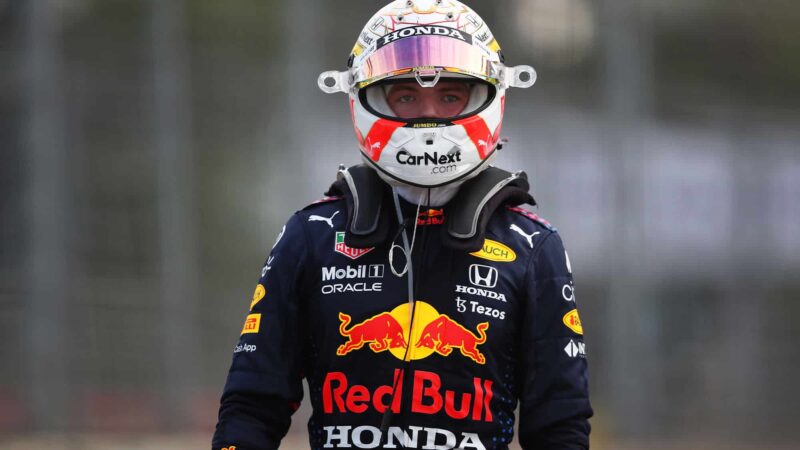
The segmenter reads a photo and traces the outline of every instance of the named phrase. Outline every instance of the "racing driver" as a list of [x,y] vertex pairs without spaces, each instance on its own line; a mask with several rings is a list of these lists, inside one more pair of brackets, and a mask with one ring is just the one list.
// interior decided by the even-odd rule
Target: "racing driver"
[[318,81],[322,91],[347,93],[362,163],[348,168],[341,166],[325,198],[295,213],[281,230],[264,265],[250,305],[222,395],[213,448],[231,450],[277,449],[303,396],[302,379],[306,380],[313,412],[308,424],[310,448],[506,449],[512,440],[516,423],[522,449],[589,449],[591,407],[588,396],[586,354],[569,259],[558,233],[549,223],[519,205],[535,205],[525,172],[511,172],[490,165],[502,143],[500,135],[507,89],[533,86],[537,75],[531,66],[506,66],[497,40],[479,15],[457,0],[404,0],[391,2],[371,18],[359,36],[344,72],[324,72]]

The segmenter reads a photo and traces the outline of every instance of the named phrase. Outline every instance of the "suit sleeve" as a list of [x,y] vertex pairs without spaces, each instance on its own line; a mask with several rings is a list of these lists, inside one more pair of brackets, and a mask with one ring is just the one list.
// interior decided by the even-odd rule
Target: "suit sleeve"
[[212,443],[213,450],[233,448],[247,450],[277,449],[290,425],[291,416],[302,400],[303,341],[304,337],[300,299],[302,295],[300,288],[303,284],[303,268],[308,261],[309,248],[300,214],[295,214],[282,229],[261,272],[261,277],[254,293],[233,358],[221,399],[218,421]]
[[568,450],[589,449],[590,419],[593,413],[589,400],[587,366],[583,333],[575,301],[574,288],[569,260],[559,235],[554,231],[546,237],[534,252],[528,267],[527,301],[522,329],[521,382],[519,440],[524,450]]

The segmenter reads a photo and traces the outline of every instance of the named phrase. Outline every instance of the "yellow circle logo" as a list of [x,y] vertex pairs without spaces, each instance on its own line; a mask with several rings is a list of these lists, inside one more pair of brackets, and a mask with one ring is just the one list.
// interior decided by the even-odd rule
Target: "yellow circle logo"
[[253,297],[250,305],[250,309],[252,312],[253,307],[260,301],[265,297],[266,293],[264,286],[260,284],[258,284],[253,294]]
[[[419,301],[415,303],[413,335],[409,341],[408,337],[408,333],[410,326],[410,307],[408,303],[402,304],[393,309],[390,313],[398,322],[402,328],[404,337],[407,342],[418,342],[422,334],[422,328],[420,324],[433,322],[440,314],[430,305],[424,302]],[[408,355],[406,360],[415,360],[424,358],[430,356],[435,350],[426,347],[418,348],[414,344],[408,350]],[[390,351],[395,357],[402,360],[407,348],[402,348],[393,348]]]
[[563,316],[563,323],[570,329],[579,335],[583,335],[583,330],[580,318],[579,317],[577,309],[573,309],[567,313]]

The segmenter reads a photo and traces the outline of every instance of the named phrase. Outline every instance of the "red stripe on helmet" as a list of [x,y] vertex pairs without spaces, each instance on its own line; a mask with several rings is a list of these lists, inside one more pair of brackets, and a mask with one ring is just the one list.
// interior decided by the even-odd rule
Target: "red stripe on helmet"
[[493,134],[493,139],[495,147],[500,140],[500,136],[502,128],[502,121],[504,116],[505,102],[505,96],[501,96],[501,104],[500,121],[496,129]]
[[361,143],[361,150],[374,161],[378,161],[383,150],[395,131],[406,124],[400,122],[396,122],[384,119],[378,119],[373,125],[366,137]]
[[355,117],[354,99],[351,98],[350,102],[351,118],[353,123],[354,129],[359,145],[362,149],[364,145],[364,138],[361,132],[358,127]]
[[481,160],[485,159],[497,145],[499,140],[500,134],[502,127],[502,118],[504,113],[505,97],[501,97],[501,120],[493,134],[489,129],[488,126],[483,118],[478,115],[453,122],[457,125],[463,126],[469,137],[475,145],[478,151]]
[[484,119],[479,116],[474,116],[472,117],[456,121],[454,123],[463,127],[471,140],[475,145],[478,151],[481,160],[485,159],[491,150],[495,147],[496,141],[493,140],[493,136]]

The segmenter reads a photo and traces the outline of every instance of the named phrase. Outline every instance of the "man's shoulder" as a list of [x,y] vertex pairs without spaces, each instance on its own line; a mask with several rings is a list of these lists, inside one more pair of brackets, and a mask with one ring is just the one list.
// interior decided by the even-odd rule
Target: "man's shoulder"
[[497,209],[495,213],[495,222],[500,222],[500,226],[504,226],[510,228],[524,227],[543,234],[557,233],[556,227],[547,220],[532,211],[516,206],[506,206]]
[[517,250],[521,250],[525,253],[539,253],[543,245],[551,235],[557,235],[557,230],[551,223],[531,211],[518,207],[506,207],[497,208],[487,226],[487,234],[497,238],[506,245],[510,245]]
[[323,227],[330,230],[342,230],[347,220],[347,207],[344,197],[325,197],[307,205],[295,212],[292,221],[302,223],[319,223],[326,226]]
[[515,216],[520,216],[551,232],[556,232],[557,230],[549,221],[540,216],[533,212],[523,208],[517,206],[515,207],[508,206],[504,208]]
[[340,196],[326,196],[307,205],[298,210],[297,213],[306,216],[320,214],[324,214],[330,212],[334,212],[342,210],[346,208],[345,198]]

